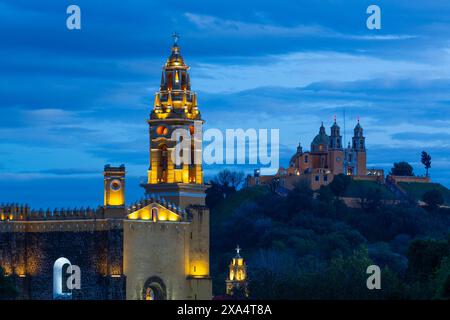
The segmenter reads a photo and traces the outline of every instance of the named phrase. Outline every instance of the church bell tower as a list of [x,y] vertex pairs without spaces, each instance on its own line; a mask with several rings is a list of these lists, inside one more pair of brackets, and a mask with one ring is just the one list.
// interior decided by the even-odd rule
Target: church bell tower
[[248,283],[247,274],[247,267],[245,262],[243,258],[240,254],[241,247],[237,246],[236,251],[236,255],[232,260],[229,266],[229,274],[226,280],[226,295],[231,296],[237,295],[243,297],[248,297],[249,295]]
[[201,117],[197,102],[197,94],[191,90],[189,68],[185,63],[178,44],[178,36],[174,34],[174,42],[171,50],[171,54],[163,67],[161,78],[160,89],[155,95],[153,109],[148,120],[149,128],[150,160],[147,183],[142,184],[147,195],[155,195],[184,207],[190,204],[205,205],[205,187],[203,183],[202,158],[202,127],[204,122]]

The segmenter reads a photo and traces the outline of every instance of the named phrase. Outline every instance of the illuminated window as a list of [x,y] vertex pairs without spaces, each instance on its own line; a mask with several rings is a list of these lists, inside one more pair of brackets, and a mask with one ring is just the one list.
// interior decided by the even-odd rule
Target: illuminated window
[[151,219],[154,223],[155,222],[158,220],[158,208],[152,208],[151,213]]
[[159,126],[158,128],[157,126],[156,133],[159,135],[166,135],[168,132],[168,128],[164,126]]

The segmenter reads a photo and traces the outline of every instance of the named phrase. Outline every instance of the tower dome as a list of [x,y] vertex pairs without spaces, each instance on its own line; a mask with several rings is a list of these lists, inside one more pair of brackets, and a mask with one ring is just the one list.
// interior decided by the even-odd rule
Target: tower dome
[[189,66],[187,66],[181,54],[181,50],[178,42],[179,36],[174,34],[174,42],[171,49],[171,53],[162,69],[160,89],[155,95],[154,104],[154,108],[150,118],[155,119],[178,118],[201,119],[197,104],[197,97],[196,93],[191,91],[191,87],[189,71]]
[[314,152],[319,152],[326,151],[328,148],[330,140],[329,136],[326,133],[325,128],[322,121],[322,124],[318,135],[316,135],[311,144],[311,151]]

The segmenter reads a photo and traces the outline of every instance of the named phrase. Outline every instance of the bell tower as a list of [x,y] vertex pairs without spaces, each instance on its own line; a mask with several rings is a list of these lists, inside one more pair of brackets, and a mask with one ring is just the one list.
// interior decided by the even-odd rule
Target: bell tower
[[331,171],[335,174],[340,174],[344,172],[344,152],[342,146],[342,137],[340,133],[340,128],[337,123],[336,117],[335,115],[333,125],[331,126],[331,130],[329,152],[329,162]]
[[226,281],[226,294],[230,296],[237,295],[242,295],[245,297],[249,296],[248,284],[246,263],[240,254],[241,247],[237,246],[236,251],[236,255],[232,260],[229,266],[229,273],[228,278]]
[[354,135],[352,138],[352,148],[355,154],[356,159],[356,171],[355,175],[363,176],[366,175],[366,155],[365,138],[363,134],[363,129],[361,125],[358,116],[357,124],[354,129]]
[[104,168],[104,204],[105,216],[109,218],[123,218],[125,215],[125,167],[123,164],[118,167],[114,167],[108,164]]
[[185,63],[178,44],[178,36],[174,34],[174,42],[171,49],[171,53],[162,70],[160,89],[155,95],[153,109],[148,120],[149,130],[150,159],[147,183],[142,184],[147,195],[156,195],[185,208],[189,204],[205,205],[205,187],[203,183],[202,158],[202,127],[204,122],[199,111],[197,101],[197,94],[191,90],[189,68]]

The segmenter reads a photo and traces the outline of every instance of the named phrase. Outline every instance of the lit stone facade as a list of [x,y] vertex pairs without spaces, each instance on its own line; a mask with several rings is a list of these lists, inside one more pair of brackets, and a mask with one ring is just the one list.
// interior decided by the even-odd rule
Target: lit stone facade
[[14,281],[20,292],[20,299],[53,299],[53,269],[56,260],[63,257],[81,268],[81,289],[65,289],[72,299],[124,299],[143,300],[166,299],[212,299],[212,290],[209,269],[209,211],[205,204],[205,188],[201,163],[173,163],[169,154],[178,142],[170,137],[175,128],[184,128],[192,138],[192,157],[201,158],[202,121],[198,110],[196,93],[191,92],[188,68],[184,63],[178,44],[174,42],[172,53],[163,69],[161,89],[156,95],[154,108],[149,118],[150,148],[150,164],[147,183],[143,184],[145,199],[128,206],[125,201],[125,166],[114,167],[107,165],[104,170],[104,204],[96,209],[75,209],[35,210],[15,204],[0,204],[0,265]]

